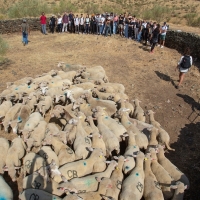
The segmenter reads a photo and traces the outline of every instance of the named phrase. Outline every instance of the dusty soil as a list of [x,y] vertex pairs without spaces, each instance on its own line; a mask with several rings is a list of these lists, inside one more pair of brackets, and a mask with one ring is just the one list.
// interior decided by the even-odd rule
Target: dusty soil
[[[111,82],[123,83],[131,100],[137,98],[142,101],[141,106],[146,110],[151,109],[156,112],[155,117],[171,136],[171,147],[177,150],[174,152],[170,152],[166,154],[176,166],[188,176],[191,183],[191,187],[185,194],[185,199],[190,200],[200,200],[200,155],[199,151],[200,131],[200,104],[198,94],[200,91],[200,66],[197,61],[186,75],[183,87],[177,90],[173,85],[177,84],[178,76],[178,71],[175,72],[175,67],[181,55],[176,50],[156,47],[154,54],[149,54],[149,47],[144,46],[140,43],[122,38],[118,36],[105,38],[103,36],[89,35],[61,34],[56,34],[42,35],[38,32],[32,32],[29,38],[30,42],[27,46],[23,46],[21,42],[21,34],[7,35],[2,36],[9,44],[10,48],[6,56],[8,59],[6,63],[0,66],[0,92],[6,88],[5,82],[14,81],[27,76],[34,76],[57,68],[57,62],[63,61],[69,64],[81,64],[90,67],[98,65],[103,66]],[[22,176],[19,177],[17,183],[12,183],[6,175],[9,184],[14,189],[15,199],[17,199],[18,194],[22,189]],[[7,134],[0,130],[0,135],[9,139],[16,137],[13,133]]]

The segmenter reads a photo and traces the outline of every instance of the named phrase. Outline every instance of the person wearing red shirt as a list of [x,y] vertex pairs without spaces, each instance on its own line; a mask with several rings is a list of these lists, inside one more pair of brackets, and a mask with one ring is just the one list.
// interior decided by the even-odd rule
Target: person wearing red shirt
[[46,30],[46,19],[47,19],[44,12],[43,12],[40,18],[40,20],[42,31],[43,34],[47,35]]

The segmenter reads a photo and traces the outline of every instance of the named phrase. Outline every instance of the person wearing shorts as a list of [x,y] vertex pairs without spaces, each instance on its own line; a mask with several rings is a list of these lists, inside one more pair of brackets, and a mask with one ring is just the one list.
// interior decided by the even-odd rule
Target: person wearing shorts
[[160,40],[160,47],[163,48],[164,46],[165,40],[166,38],[167,26],[165,21],[161,29]]
[[[179,82],[177,86],[176,85],[177,90],[181,85],[185,76],[185,75],[189,70],[190,66],[192,66],[193,60],[191,55],[190,57],[190,49],[187,47],[185,50],[183,57],[182,55],[180,60],[181,61],[179,61],[177,66],[175,70],[175,72],[178,68],[179,72]],[[185,68],[181,67],[181,63],[182,63],[185,56],[189,56],[190,60],[190,64],[189,68]]]

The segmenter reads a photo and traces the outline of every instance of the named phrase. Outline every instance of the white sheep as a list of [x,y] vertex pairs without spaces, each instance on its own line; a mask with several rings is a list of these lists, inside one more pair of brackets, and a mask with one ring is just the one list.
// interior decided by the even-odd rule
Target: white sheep
[[13,138],[11,146],[8,150],[6,160],[6,168],[5,166],[4,170],[8,170],[8,174],[9,174],[13,182],[14,181],[16,180],[16,173],[15,169],[19,169],[21,167],[21,163],[20,159],[24,156],[25,152],[26,146],[21,138],[18,137],[14,139]]
[[139,200],[142,198],[144,190],[144,171],[143,169],[144,155],[140,150],[136,156],[136,165],[135,167],[130,174],[124,181],[122,184],[122,191],[120,195],[120,200]]
[[176,166],[169,161],[170,160],[166,158],[164,154],[164,150],[162,146],[160,144],[158,147],[158,161],[169,173],[175,181],[179,181],[183,182],[186,186],[187,184],[187,188],[189,188],[190,184],[188,179],[185,174],[180,171]]
[[145,116],[144,111],[140,106],[139,103],[142,102],[137,99],[136,99],[134,100],[133,101],[135,105],[135,109],[133,114],[134,118],[135,118],[143,122],[145,122],[145,118],[146,120]]
[[5,138],[0,138],[0,152],[2,152],[0,155],[0,174],[3,174],[4,172],[3,170],[6,164],[6,159],[9,147],[10,147],[8,140]]
[[13,192],[9,185],[7,183],[2,176],[1,174],[0,177],[0,199],[5,200],[13,200]]

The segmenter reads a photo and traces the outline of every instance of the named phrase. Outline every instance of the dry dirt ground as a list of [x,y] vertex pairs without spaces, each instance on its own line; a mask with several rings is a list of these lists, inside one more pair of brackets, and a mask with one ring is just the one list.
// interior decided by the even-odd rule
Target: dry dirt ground
[[[149,54],[149,47],[145,47],[140,43],[117,36],[105,38],[103,36],[91,35],[57,34],[42,35],[38,32],[32,32],[29,38],[30,42],[27,46],[23,46],[21,42],[21,34],[7,35],[2,36],[9,44],[10,48],[6,56],[9,60],[0,66],[0,92],[6,88],[5,82],[10,81],[14,81],[27,76],[34,76],[57,68],[57,62],[63,61],[69,64],[81,64],[90,67],[98,65],[103,66],[111,82],[115,82],[122,83],[125,87],[130,100],[137,98],[142,101],[141,105],[146,112],[149,108],[156,112],[155,117],[171,136],[171,147],[177,150],[173,152],[166,153],[167,157],[182,171],[189,177],[191,183],[191,187],[185,194],[185,199],[190,200],[200,200],[200,155],[199,151],[200,145],[200,116],[197,115],[200,113],[200,103],[197,94],[200,93],[200,66],[197,61],[186,75],[183,88],[177,90],[173,85],[177,84],[178,72],[174,70],[181,55],[176,50],[165,48],[162,49],[157,47],[154,54]],[[9,184],[14,189],[15,199],[17,199],[18,194],[22,189],[22,176],[19,177],[17,183],[12,183],[6,175]],[[9,139],[16,137],[13,133],[7,134],[0,130],[0,135]],[[149,121],[147,116],[147,122]]]

